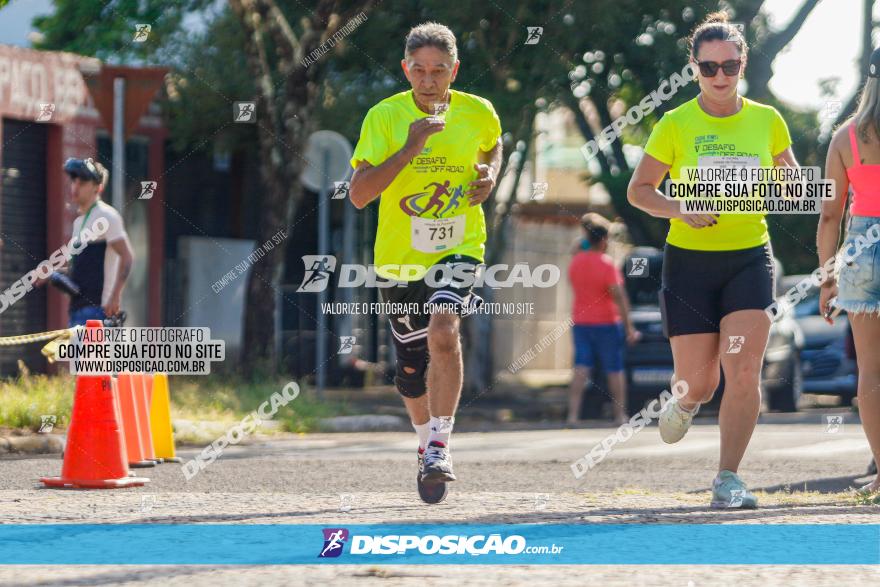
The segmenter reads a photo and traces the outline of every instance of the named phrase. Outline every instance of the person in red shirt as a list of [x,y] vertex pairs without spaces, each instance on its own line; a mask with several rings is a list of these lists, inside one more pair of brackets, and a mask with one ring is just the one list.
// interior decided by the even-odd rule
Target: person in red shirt
[[626,383],[624,369],[625,344],[635,342],[639,336],[631,322],[622,273],[607,253],[610,222],[599,214],[591,213],[584,215],[581,220],[586,236],[571,262],[568,273],[574,296],[572,316],[575,353],[573,375],[569,391],[569,408],[567,422],[572,425],[578,422],[584,390],[589,380],[597,359],[604,369],[612,395],[615,423],[619,425],[628,419],[626,409]]

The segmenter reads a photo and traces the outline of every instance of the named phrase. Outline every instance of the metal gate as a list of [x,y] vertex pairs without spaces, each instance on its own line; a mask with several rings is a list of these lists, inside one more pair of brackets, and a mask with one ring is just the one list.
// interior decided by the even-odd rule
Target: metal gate
[[[47,258],[46,244],[47,240],[46,153],[47,127],[39,123],[4,119],[2,133],[3,140],[2,153],[0,204],[0,291],[4,291]],[[46,310],[46,293],[44,288],[35,288],[6,308],[0,315],[0,337],[44,331],[47,323]],[[6,376],[18,374],[17,360],[21,359],[31,371],[44,371],[46,363],[40,353],[38,343],[26,346],[0,347],[0,375]]]

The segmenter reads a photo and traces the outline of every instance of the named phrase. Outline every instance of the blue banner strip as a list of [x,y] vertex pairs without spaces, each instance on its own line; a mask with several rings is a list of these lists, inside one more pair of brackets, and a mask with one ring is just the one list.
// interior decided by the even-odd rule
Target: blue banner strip
[[739,525],[727,524],[685,525],[597,524],[571,525],[343,525],[113,524],[97,525],[65,524],[0,525],[0,564],[374,564],[669,564],[702,564],[706,565],[759,564],[880,565],[880,525]]

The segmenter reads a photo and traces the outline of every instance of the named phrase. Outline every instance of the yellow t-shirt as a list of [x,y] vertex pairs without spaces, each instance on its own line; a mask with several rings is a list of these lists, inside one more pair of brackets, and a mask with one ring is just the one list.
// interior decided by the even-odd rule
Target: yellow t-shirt
[[[726,117],[717,117],[706,114],[695,98],[666,113],[654,127],[645,147],[645,152],[670,167],[670,179],[679,179],[681,167],[718,166],[719,157],[723,157],[725,164],[772,167],[776,157],[792,144],[786,122],[775,108],[742,98],[742,108],[736,114]],[[762,245],[770,240],[764,213],[750,214],[720,214],[716,226],[694,229],[679,219],[671,219],[667,242],[675,246],[687,249],[716,251],[744,249]]]
[[[377,275],[389,279],[411,281],[421,279],[430,267],[449,254],[467,255],[482,261],[486,236],[485,220],[481,205],[470,206],[466,194],[470,182],[477,178],[478,151],[491,151],[501,134],[500,121],[490,102],[474,95],[450,90],[451,97],[444,130],[429,137],[421,154],[413,159],[381,194],[374,260]],[[387,98],[370,109],[363,123],[359,140],[351,160],[354,169],[361,160],[377,167],[405,145],[411,123],[428,115],[416,107],[411,90]],[[406,271],[399,270],[400,265],[417,266]]]

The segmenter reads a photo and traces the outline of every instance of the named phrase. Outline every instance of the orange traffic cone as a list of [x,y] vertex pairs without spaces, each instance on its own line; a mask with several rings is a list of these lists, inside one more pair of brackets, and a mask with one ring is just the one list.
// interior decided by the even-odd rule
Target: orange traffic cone
[[[119,423],[120,409],[115,395],[111,375],[77,375],[74,402],[65,450],[61,477],[40,478],[47,487],[106,488],[138,486],[150,481],[146,478],[130,477],[125,456],[124,438]],[[101,328],[103,324],[98,320],[89,320],[86,329]]]
[[156,457],[152,438],[152,434],[150,418],[150,407],[152,392],[152,375],[138,373],[132,374],[133,382],[134,395],[136,402],[137,415],[140,428],[141,446],[143,450],[143,457],[147,460],[153,461],[157,463],[161,463],[162,459]]
[[116,412],[116,419],[121,432],[120,439],[120,451],[123,461],[127,462],[127,444],[124,432],[124,422],[122,414],[117,377],[111,377],[111,385],[114,401],[114,405]]
[[122,454],[122,432],[118,426],[117,415],[110,375],[91,376],[83,375],[77,377],[76,392],[64,456],[61,477],[40,478],[47,487],[116,488],[142,485],[150,481],[146,478],[130,477],[127,464]]
[[122,425],[124,432],[124,437],[126,448],[126,459],[130,467],[150,467],[155,466],[156,462],[145,457],[145,451],[142,440],[141,424],[139,420],[138,397],[141,388],[137,385],[137,393],[133,375],[129,373],[120,373],[118,377],[118,390]]

